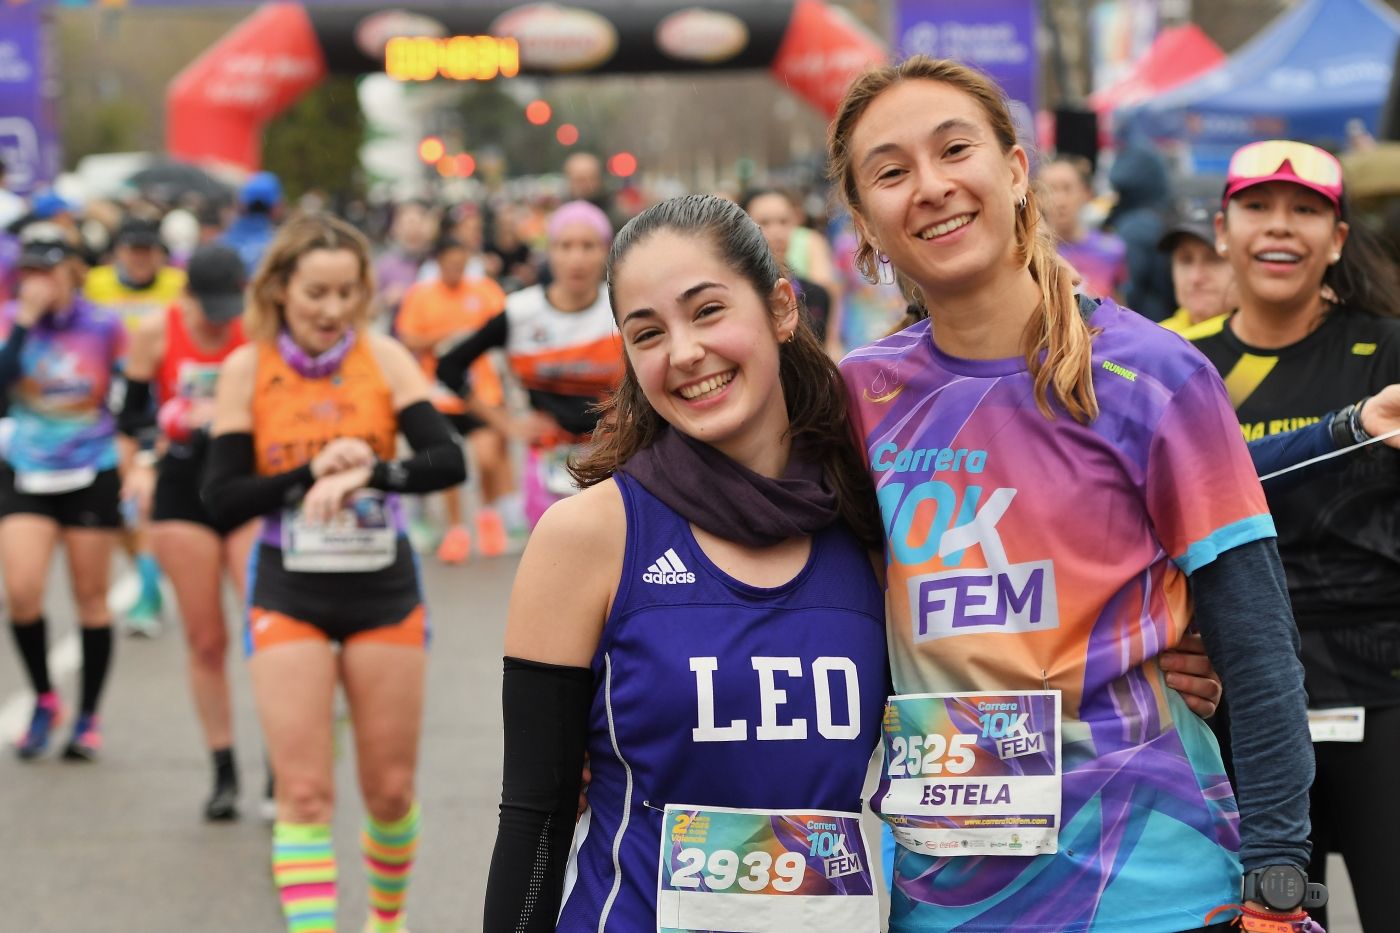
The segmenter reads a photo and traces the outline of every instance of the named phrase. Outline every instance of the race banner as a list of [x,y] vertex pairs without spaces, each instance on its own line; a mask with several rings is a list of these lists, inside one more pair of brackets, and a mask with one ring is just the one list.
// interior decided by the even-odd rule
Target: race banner
[[1039,63],[1036,48],[1037,0],[896,0],[895,46],[900,55],[923,54],[938,58],[950,58],[978,68],[993,77],[1005,91],[1012,105],[1013,117],[1023,138],[1033,138],[1034,114],[1039,107]]
[[44,14],[38,3],[0,4],[0,157],[6,165],[5,187],[17,194],[28,194],[52,181],[59,169],[61,155],[54,117],[54,102],[49,94],[53,84],[48,78],[51,59],[45,39]]

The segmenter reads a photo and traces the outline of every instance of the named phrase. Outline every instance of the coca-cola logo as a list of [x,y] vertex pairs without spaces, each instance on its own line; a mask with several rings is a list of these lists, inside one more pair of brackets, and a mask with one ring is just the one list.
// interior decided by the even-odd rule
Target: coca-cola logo
[[445,25],[430,17],[402,10],[386,10],[367,17],[358,24],[355,30],[355,44],[362,53],[371,59],[382,60],[389,40],[401,37],[425,37],[440,38],[449,34]]
[[656,42],[661,51],[673,59],[706,63],[718,63],[732,58],[744,50],[749,40],[749,29],[742,20],[729,13],[693,7],[670,14],[661,21],[656,31]]
[[615,27],[609,20],[596,12],[549,3],[537,3],[511,10],[496,19],[489,30],[493,35],[515,38],[519,44],[521,65],[523,69],[558,72],[578,71],[597,67],[610,59],[618,48],[618,35]]

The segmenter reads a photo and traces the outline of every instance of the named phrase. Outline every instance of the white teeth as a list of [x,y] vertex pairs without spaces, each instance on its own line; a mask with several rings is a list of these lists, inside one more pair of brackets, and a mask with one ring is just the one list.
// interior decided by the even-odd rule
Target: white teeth
[[729,383],[734,378],[734,371],[716,376],[678,390],[682,397],[688,400],[694,400],[717,391]]
[[1301,259],[1297,254],[1281,251],[1269,251],[1258,254],[1257,258],[1262,261],[1271,262],[1297,262]]
[[927,240],[945,235],[970,223],[973,215],[967,214],[949,220],[931,227],[919,234],[920,238]]

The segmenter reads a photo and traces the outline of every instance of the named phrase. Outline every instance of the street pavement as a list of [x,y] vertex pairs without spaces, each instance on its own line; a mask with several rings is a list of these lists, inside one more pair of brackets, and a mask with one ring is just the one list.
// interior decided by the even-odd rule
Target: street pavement
[[[243,820],[229,825],[206,825],[199,816],[211,773],[185,686],[183,643],[169,610],[167,631],[155,641],[120,638],[103,710],[105,749],[97,764],[68,763],[53,756],[30,764],[0,753],[0,932],[9,933],[280,933],[284,930],[269,874],[269,827],[257,814],[264,774],[251,697],[237,638],[230,658],[235,692],[237,748],[243,786]],[[470,933],[481,930],[482,902],[499,798],[501,735],[499,707],[500,659],[506,606],[516,560],[509,556],[447,569],[429,557],[422,560],[434,629],[419,780],[424,829],[407,912],[413,933]],[[363,816],[347,741],[340,741],[336,773],[339,805],[334,829],[340,863],[340,931],[358,933],[364,924],[367,898],[358,856],[358,831]],[[51,655],[65,673],[57,684],[69,706],[76,702],[76,650],[67,582],[60,560],[51,579],[49,605]],[[10,638],[0,636],[0,724],[28,711],[30,702]],[[1328,873],[1334,881],[1331,933],[1361,933],[1341,862],[1333,860]]]

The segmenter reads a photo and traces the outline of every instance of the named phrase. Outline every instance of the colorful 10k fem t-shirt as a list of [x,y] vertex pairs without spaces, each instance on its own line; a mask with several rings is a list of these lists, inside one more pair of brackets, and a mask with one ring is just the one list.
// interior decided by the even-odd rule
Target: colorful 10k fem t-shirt
[[[938,709],[1006,710],[1002,723],[1059,717],[1043,734],[1057,737],[1060,775],[1055,804],[1030,821],[1056,830],[1044,855],[1021,855],[1023,832],[911,844],[882,792],[873,801],[899,839],[890,930],[1171,933],[1201,926],[1208,910],[1238,898],[1238,813],[1213,737],[1165,683],[1156,658],[1179,641],[1191,620],[1187,578],[1227,549],[1275,534],[1264,498],[1222,384],[1213,367],[1179,337],[1107,300],[1094,309],[1093,380],[1101,415],[1085,426],[1057,407],[1053,420],[1038,412],[1024,358],[965,361],[938,351],[927,320],[849,355],[841,364],[853,417],[877,491],[888,540],[889,642],[894,692],[917,699],[892,703],[885,723],[929,704],[926,695],[963,694]],[[923,805],[964,804],[948,824],[985,826],[1012,819],[1023,779],[987,778],[971,736],[955,736],[949,756],[930,765],[945,740],[931,734],[886,757],[887,777],[923,770]],[[1017,739],[1001,750],[1009,763],[1025,752]]]

